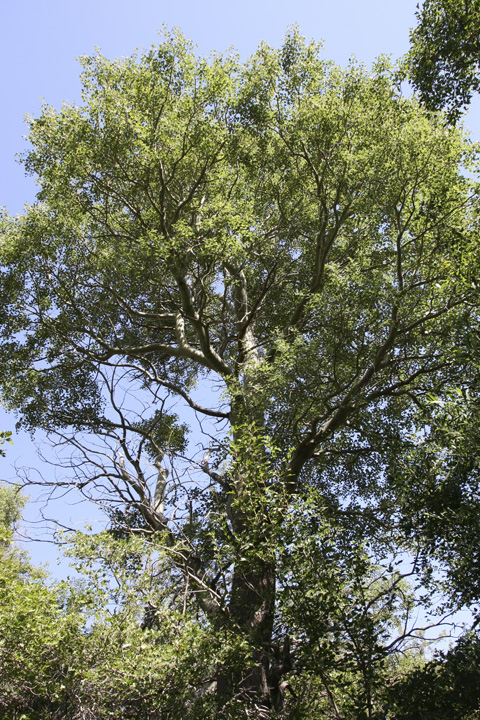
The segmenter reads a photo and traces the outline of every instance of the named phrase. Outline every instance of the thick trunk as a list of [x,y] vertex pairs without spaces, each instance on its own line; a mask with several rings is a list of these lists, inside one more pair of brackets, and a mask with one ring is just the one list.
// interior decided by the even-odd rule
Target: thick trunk
[[217,682],[219,708],[225,707],[234,698],[245,706],[257,706],[258,718],[267,717],[272,704],[269,676],[275,601],[275,570],[273,562],[257,559],[251,566],[241,565],[235,569],[232,581],[231,596],[229,607],[230,620],[235,630],[248,639],[251,651],[248,663],[244,666],[229,668],[223,667],[218,670]]
[[[255,709],[255,717],[259,720],[269,717],[272,706],[270,668],[275,607],[275,556],[265,530],[268,510],[265,498],[266,481],[269,471],[263,435],[264,409],[256,396],[252,382],[255,377],[259,361],[252,325],[246,322],[248,305],[245,280],[242,272],[238,272],[235,301],[238,320],[238,340],[239,344],[238,365],[242,371],[242,391],[235,390],[232,396],[230,416],[234,438],[234,468],[228,480],[230,492],[227,498],[227,513],[235,541],[236,561],[232,577],[228,607],[228,622],[232,630],[248,642],[250,652],[247,662],[220,668],[217,677],[217,690],[219,707],[226,708],[234,701],[245,707]],[[219,717],[235,717],[230,714],[219,711]]]

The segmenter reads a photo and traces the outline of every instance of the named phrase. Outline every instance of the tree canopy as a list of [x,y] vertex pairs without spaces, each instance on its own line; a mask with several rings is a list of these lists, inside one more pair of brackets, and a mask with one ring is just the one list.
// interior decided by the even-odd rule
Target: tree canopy
[[[279,51],[263,44],[245,64],[235,54],[201,59],[178,33],[150,50],[115,62],[98,55],[83,58],[83,103],[55,109],[45,106],[40,117],[30,121],[31,148],[22,161],[39,182],[38,200],[19,217],[2,219],[0,301],[3,398],[29,429],[42,428],[58,443],[59,460],[70,468],[49,484],[72,488],[103,506],[109,518],[109,534],[120,542],[140,536],[164,559],[152,573],[158,595],[147,602],[142,626],[154,631],[167,609],[184,618],[187,626],[226,640],[216,660],[205,653],[203,681],[197,674],[178,703],[194,717],[318,717],[379,717],[384,674],[398,652],[414,647],[421,634],[412,621],[416,584],[430,582],[435,562],[450,571],[461,533],[452,533],[436,543],[444,509],[423,500],[411,458],[424,458],[432,481],[454,477],[440,411],[456,396],[466,415],[477,396],[478,334],[478,186],[472,177],[478,166],[477,150],[456,129],[398,92],[394,68],[380,59],[370,71],[354,62],[344,70],[322,59],[319,47],[290,32]],[[467,461],[455,488],[464,500],[477,480]],[[471,447],[465,439],[463,456],[471,458]]]

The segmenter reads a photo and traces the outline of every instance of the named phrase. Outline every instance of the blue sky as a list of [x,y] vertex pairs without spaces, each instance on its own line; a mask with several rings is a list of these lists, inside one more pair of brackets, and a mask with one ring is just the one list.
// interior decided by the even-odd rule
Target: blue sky
[[[6,206],[11,213],[21,212],[24,203],[34,200],[35,187],[33,179],[24,177],[23,170],[13,157],[25,149],[23,117],[25,113],[38,114],[42,99],[57,107],[64,101],[79,101],[80,92],[78,55],[93,53],[96,46],[108,57],[128,55],[137,47],[148,47],[156,42],[162,25],[177,26],[196,44],[203,55],[213,50],[222,51],[232,46],[247,58],[262,40],[276,46],[280,44],[288,26],[296,22],[305,36],[324,41],[324,56],[344,65],[352,55],[369,65],[379,54],[388,54],[397,59],[408,50],[409,29],[415,25],[416,0],[298,0],[234,0],[228,3],[217,0],[168,0],[82,0],[19,0],[4,4],[0,33],[0,65],[2,73],[3,111],[0,116],[0,206]],[[12,465],[32,467],[50,476],[53,468],[42,465],[35,455],[34,445],[27,435],[16,436],[14,448],[7,447],[7,459],[2,461],[2,476],[12,478],[15,473]],[[466,121],[476,137],[480,136],[480,107],[478,102]],[[54,557],[44,546],[31,547],[35,561]],[[0,429],[13,429],[15,420],[0,411]],[[50,509],[50,514],[75,512],[74,508],[67,510],[60,505]],[[30,509],[30,517],[36,517],[37,509]]]

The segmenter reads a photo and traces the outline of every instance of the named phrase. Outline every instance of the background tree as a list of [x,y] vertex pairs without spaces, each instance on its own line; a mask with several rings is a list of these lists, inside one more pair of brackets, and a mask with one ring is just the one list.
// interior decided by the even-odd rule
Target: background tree
[[[380,700],[371,693],[378,667],[402,645],[390,639],[391,617],[408,613],[407,591],[391,561],[406,551],[412,556],[414,578],[421,536],[404,532],[404,493],[394,458],[410,449],[429,422],[428,400],[464,386],[469,358],[455,355],[457,333],[474,331],[478,315],[476,187],[464,170],[475,168],[475,152],[458,131],[397,93],[389,64],[382,60],[370,71],[353,64],[344,71],[322,60],[316,44],[305,44],[294,30],[279,51],[263,45],[245,65],[236,56],[197,58],[187,42],[177,34],[143,54],[111,63],[101,56],[83,58],[84,105],[45,109],[29,128],[32,145],[23,162],[41,183],[37,203],[16,219],[4,217],[0,301],[4,397],[26,426],[44,428],[58,443],[58,458],[72,470],[51,484],[73,487],[108,510],[113,533],[148,537],[169,558],[170,568],[157,582],[195,606],[194,616],[216,636],[235,637],[238,663],[220,659],[214,672],[219,717],[266,717],[275,712],[303,713],[294,680],[308,670],[317,636],[313,619],[295,613],[292,598],[312,596],[311,612],[339,650],[315,668],[333,717],[342,712],[329,673],[351,673],[359,692],[342,700],[346,712],[375,717]],[[292,522],[305,530],[293,540],[299,556],[292,552]],[[413,631],[405,624],[399,636],[406,641]],[[315,575],[307,573],[309,554],[315,561]],[[352,550],[342,561],[346,537]]]
[[18,548],[14,542],[14,533],[16,525],[20,519],[25,500],[17,488],[0,485],[0,530],[2,543],[0,547],[0,711],[3,717],[13,720],[22,717],[36,719],[51,717],[65,705],[69,691],[68,687],[72,643],[77,637],[79,618],[75,612],[65,612],[61,606],[62,588],[49,588],[45,582],[45,572],[33,567],[29,561],[27,554]]
[[412,671],[392,687],[389,693],[389,699],[392,716],[399,720],[451,720],[474,720],[478,715],[480,700],[479,645],[478,632],[471,631],[462,636],[455,647],[446,652],[437,652],[434,658],[422,667]]
[[450,119],[455,121],[470,102],[473,93],[480,89],[480,0],[426,0],[416,14],[418,23],[411,33],[411,49],[407,57],[410,79],[415,89],[419,91],[422,101],[429,110],[445,109]]
[[[465,605],[473,607],[479,595],[478,576],[479,559],[478,548],[479,533],[478,516],[479,506],[478,483],[478,422],[479,414],[477,394],[464,388],[465,397],[460,389],[455,388],[442,399],[432,398],[430,404],[431,422],[427,433],[422,437],[418,437],[415,447],[399,454],[394,464],[397,477],[403,477],[404,498],[399,507],[405,532],[422,538],[421,556],[426,570],[425,581],[428,585],[432,559],[440,560],[445,576],[444,590],[451,605],[459,608]],[[472,362],[471,384],[465,379],[465,386],[475,388],[477,382],[478,366]]]
[[[80,579],[52,583],[43,569],[33,567],[26,553],[19,550],[12,541],[1,549],[0,577],[0,713],[5,720],[37,720],[93,718],[97,720],[118,717],[147,720],[160,717],[171,720],[184,717],[187,711],[192,718],[212,717],[213,696],[209,691],[217,660],[242,651],[234,639],[222,638],[222,643],[190,614],[184,595],[175,603],[172,585],[161,587],[157,576],[166,560],[152,544],[139,538],[118,539],[105,532],[95,536],[79,533],[62,540],[81,575]],[[0,517],[3,537],[13,535],[12,521],[19,519],[23,499],[17,492],[0,486]],[[149,628],[142,621],[146,608],[155,609],[154,621]],[[163,602],[168,593],[168,604]]]

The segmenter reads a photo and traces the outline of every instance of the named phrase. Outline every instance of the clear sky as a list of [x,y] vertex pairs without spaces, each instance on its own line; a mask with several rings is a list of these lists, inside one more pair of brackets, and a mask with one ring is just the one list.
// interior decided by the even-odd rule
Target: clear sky
[[[84,0],[17,0],[4,3],[0,32],[0,64],[2,75],[2,110],[0,117],[0,206],[6,206],[10,213],[21,212],[24,202],[33,202],[35,190],[33,179],[24,177],[23,170],[13,158],[25,149],[23,117],[25,113],[38,114],[42,99],[57,107],[64,101],[79,101],[80,90],[78,56],[93,53],[96,46],[109,58],[130,54],[136,47],[148,47],[155,43],[162,25],[177,26],[196,44],[203,55],[213,50],[222,51],[232,46],[247,58],[262,40],[276,46],[280,45],[288,26],[296,22],[305,36],[324,41],[325,57],[341,64],[346,64],[352,55],[369,65],[380,53],[398,58],[408,50],[409,29],[415,25],[416,0],[235,0],[228,2],[217,0]],[[7,459],[1,461],[1,477],[13,477],[12,463],[36,468],[46,474],[51,474],[53,469],[43,466],[34,454],[34,447],[28,436],[19,435],[13,448],[7,447]],[[478,102],[466,122],[476,137],[480,137],[480,107]],[[13,429],[14,419],[0,412],[0,429]],[[32,547],[35,561],[52,556],[42,546],[37,550]],[[65,512],[60,505],[49,513]]]

